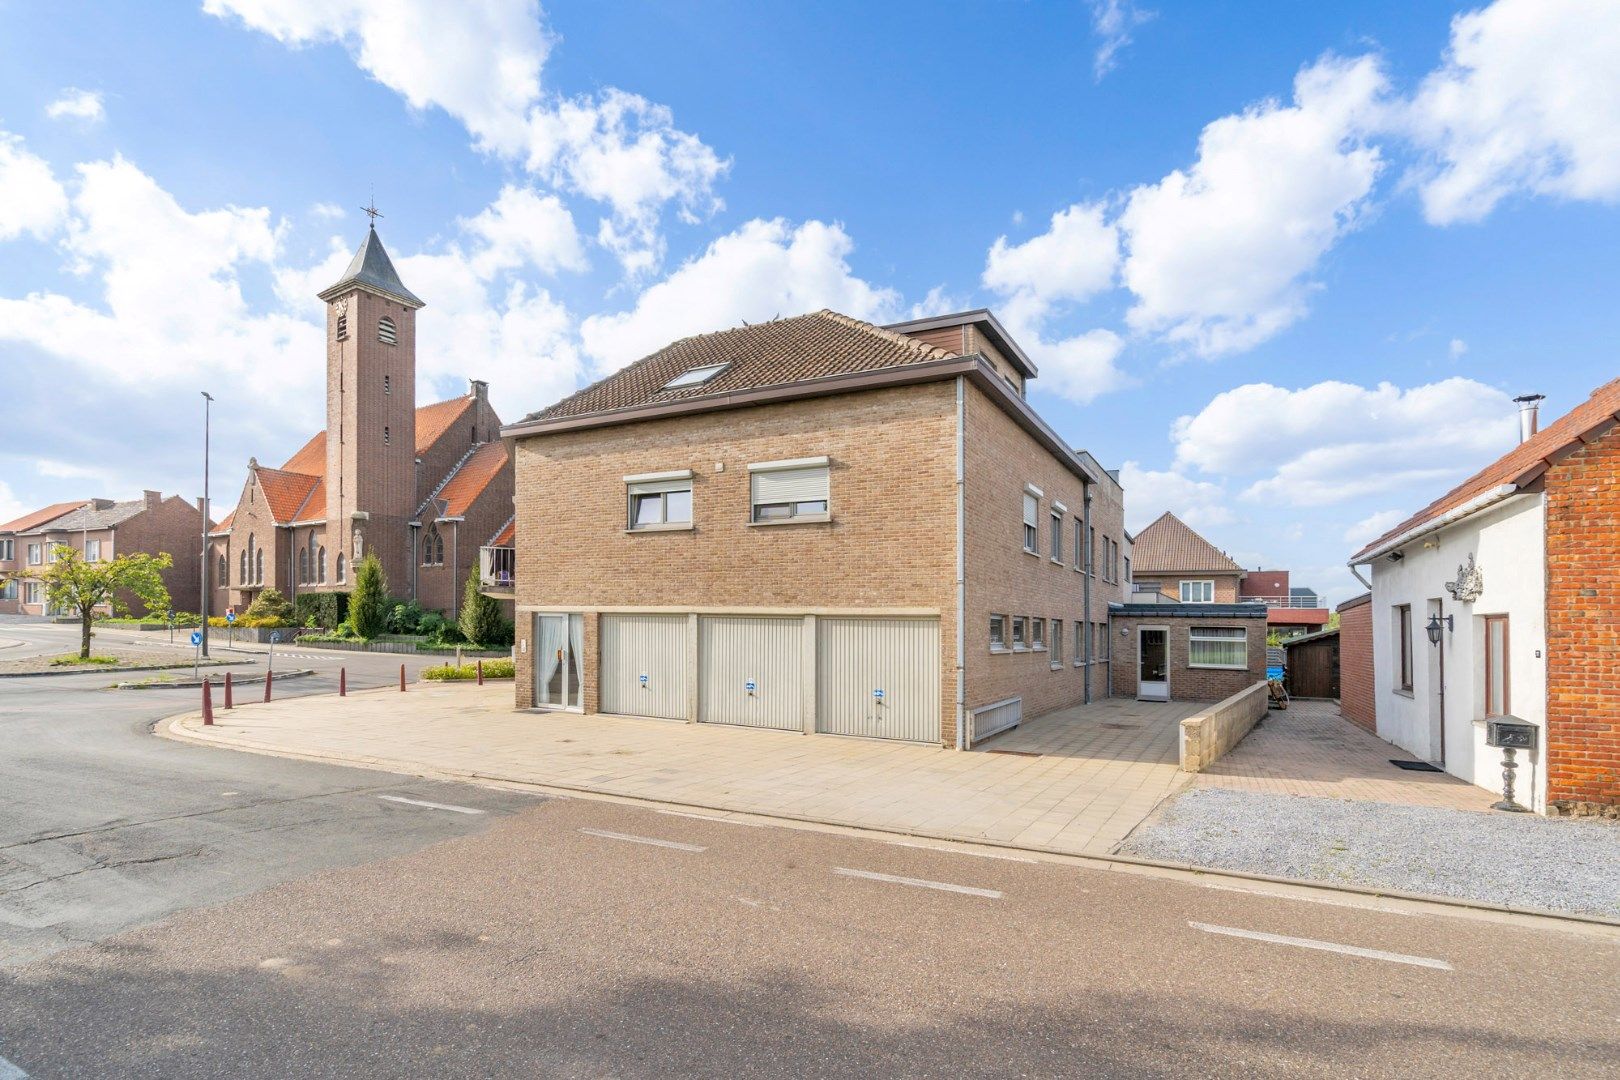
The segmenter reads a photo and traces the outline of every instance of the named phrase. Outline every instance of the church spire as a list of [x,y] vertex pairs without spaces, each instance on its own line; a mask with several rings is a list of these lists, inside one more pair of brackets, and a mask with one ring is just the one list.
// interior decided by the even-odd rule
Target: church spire
[[376,231],[375,218],[381,215],[370,205],[365,211],[373,216],[367,236],[361,244],[340,280],[317,295],[320,299],[329,301],[356,285],[400,301],[410,308],[420,308],[425,304],[403,284]]

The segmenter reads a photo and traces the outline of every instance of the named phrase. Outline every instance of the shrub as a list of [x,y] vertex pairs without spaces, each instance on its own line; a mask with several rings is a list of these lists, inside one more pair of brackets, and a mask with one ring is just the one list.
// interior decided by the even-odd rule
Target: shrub
[[421,632],[420,626],[425,614],[419,602],[412,599],[401,601],[389,601],[389,611],[385,621],[387,632],[395,634],[413,634]]
[[245,626],[279,627],[296,625],[294,606],[276,589],[268,587],[260,591],[238,621]]
[[347,593],[327,592],[299,593],[294,600],[295,618],[300,626],[336,627],[345,617],[348,597]]
[[[421,678],[425,680],[440,681],[464,681],[477,679],[477,665],[464,663],[459,668],[452,663],[422,669]],[[488,679],[507,679],[515,677],[515,665],[513,659],[487,659],[482,662],[484,677]]]
[[385,612],[383,606],[386,596],[386,582],[380,561],[374,553],[365,555],[356,568],[355,587],[350,598],[349,621],[356,636],[368,640],[377,636],[385,630]]
[[467,640],[482,645],[497,645],[501,630],[502,616],[498,602],[480,592],[479,571],[475,565],[468,575],[459,621],[459,628]]

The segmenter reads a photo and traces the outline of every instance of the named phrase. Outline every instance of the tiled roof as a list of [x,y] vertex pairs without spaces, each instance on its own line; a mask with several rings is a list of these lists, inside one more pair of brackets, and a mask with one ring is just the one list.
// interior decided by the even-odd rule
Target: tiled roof
[[327,299],[343,291],[352,284],[359,284],[401,300],[414,307],[422,307],[424,303],[405,287],[383,246],[373,224],[339,281],[318,294],[322,299]]
[[1587,400],[1447,493],[1361,549],[1351,561],[1355,562],[1404,533],[1432,521],[1501,486],[1509,484],[1525,485],[1537,479],[1554,459],[1580,442],[1582,435],[1620,418],[1620,377],[1595,389]]
[[282,471],[298,473],[315,476],[324,475],[326,467],[326,432],[323,430],[314,436],[302,447],[281,467]]
[[27,531],[50,522],[86,504],[89,500],[81,500],[62,502],[45,507],[0,525],[0,533],[18,533]]
[[64,515],[48,522],[50,531],[80,531],[107,528],[121,523],[148,509],[144,498],[119,502],[97,500],[84,504]]
[[423,506],[422,511],[432,508],[434,517],[460,517],[465,515],[478,497],[507,464],[508,454],[504,442],[494,441],[480,444],[464,458]]
[[234,509],[212,528],[211,533],[226,533],[230,531],[232,523],[234,519]]
[[508,520],[496,534],[488,542],[485,546],[496,547],[509,547],[514,546],[515,538],[515,516]]
[[416,411],[415,422],[416,454],[426,453],[433,445],[471,406],[473,397],[463,396],[419,407]]
[[1326,608],[1273,608],[1267,608],[1267,620],[1269,625],[1282,625],[1299,626],[1304,625],[1321,626],[1326,624],[1331,614]]
[[[826,309],[818,312],[681,339],[549,407],[524,418],[534,421],[616,410],[786,384],[828,376],[875,370],[947,358],[958,354]],[[728,365],[701,385],[663,390],[672,379],[695,368]]]
[[262,467],[256,468],[256,474],[274,520],[280,525],[299,519],[297,515],[307,502],[312,492],[321,482],[321,477]]
[[1132,554],[1133,573],[1145,576],[1161,573],[1191,571],[1215,573],[1243,573],[1242,567],[1212,545],[1173,514],[1167,512],[1135,536]]

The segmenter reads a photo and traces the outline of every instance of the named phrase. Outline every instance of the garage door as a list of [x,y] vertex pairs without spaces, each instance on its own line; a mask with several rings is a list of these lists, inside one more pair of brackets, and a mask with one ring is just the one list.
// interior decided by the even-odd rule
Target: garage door
[[699,722],[802,731],[803,662],[804,620],[791,618],[714,616],[699,619]]
[[937,620],[894,618],[823,618],[818,620],[817,677],[817,732],[938,743],[941,734],[939,629]]
[[687,652],[688,621],[684,615],[604,614],[601,619],[600,709],[604,713],[686,720],[688,713]]

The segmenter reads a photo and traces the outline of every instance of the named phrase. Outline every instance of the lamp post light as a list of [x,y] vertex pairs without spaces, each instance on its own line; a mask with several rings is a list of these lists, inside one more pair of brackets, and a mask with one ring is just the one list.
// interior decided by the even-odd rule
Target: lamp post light
[[208,392],[202,390],[201,395],[205,400],[204,465],[204,485],[202,526],[200,620],[200,655],[206,658],[209,654],[210,566],[211,559],[210,538],[211,526],[210,522],[209,469],[211,406],[214,400]]
[[1450,615],[1443,616],[1437,615],[1432,615],[1426,627],[1426,632],[1431,645],[1438,646],[1442,636],[1442,629],[1454,632],[1454,617]]

